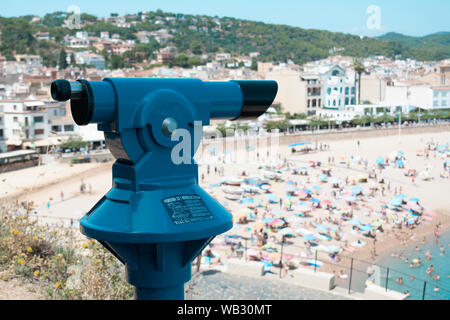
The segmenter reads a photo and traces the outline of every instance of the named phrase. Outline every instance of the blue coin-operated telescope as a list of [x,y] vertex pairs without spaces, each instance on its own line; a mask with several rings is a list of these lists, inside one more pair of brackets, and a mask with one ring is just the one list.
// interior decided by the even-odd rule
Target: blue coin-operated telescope
[[98,130],[104,131],[106,144],[117,161],[113,164],[113,187],[81,220],[81,231],[84,235],[96,239],[126,266],[128,282],[136,287],[136,299],[184,299],[184,283],[191,279],[191,263],[211,241],[217,235],[227,231],[232,228],[232,216],[198,185],[198,167],[193,158],[201,140],[202,126],[210,125],[210,119],[256,119],[269,108],[276,96],[278,87],[275,81],[249,81],[205,82],[195,79],[164,79],[108,78],[101,81],[75,81],[57,80],[52,83],[51,92],[53,99],[60,101],[71,100],[71,110],[73,118],[78,125],[98,124]]

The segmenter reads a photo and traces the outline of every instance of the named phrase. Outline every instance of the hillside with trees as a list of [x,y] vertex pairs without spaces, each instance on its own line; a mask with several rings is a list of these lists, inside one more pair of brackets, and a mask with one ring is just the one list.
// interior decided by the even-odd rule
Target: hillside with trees
[[[450,58],[450,32],[444,32],[423,37],[411,37],[390,33],[378,38],[360,37],[355,35],[318,30],[310,30],[284,25],[278,25],[226,17],[214,17],[168,13],[159,10],[155,12],[146,13],[144,19],[142,12],[124,17],[131,27],[121,27],[113,23],[112,19],[99,18],[88,14],[81,14],[81,30],[86,31],[91,36],[99,36],[101,32],[107,31],[111,34],[118,34],[121,39],[135,40],[137,44],[134,50],[125,55],[126,61],[108,56],[108,62],[115,58],[114,66],[123,66],[138,59],[154,57],[155,52],[160,48],[160,44],[154,39],[148,44],[139,44],[135,34],[140,31],[154,31],[164,29],[173,37],[164,45],[175,47],[178,54],[182,55],[174,65],[186,65],[186,56],[198,56],[220,52],[230,53],[234,56],[247,55],[253,52],[259,52],[258,61],[286,62],[290,60],[298,64],[325,58],[337,51],[342,55],[361,57],[380,55],[391,57],[399,56],[424,61]],[[1,37],[0,53],[8,59],[12,59],[14,54],[28,53],[41,55],[46,66],[57,66],[62,46],[61,41],[65,35],[74,35],[77,30],[64,27],[64,22],[70,14],[62,12],[50,13],[39,19],[29,16],[6,18],[0,17]],[[49,32],[54,41],[38,41],[32,36],[38,31]],[[199,63],[197,59],[190,64],[195,65]],[[117,14],[111,14],[111,18],[117,17]]]

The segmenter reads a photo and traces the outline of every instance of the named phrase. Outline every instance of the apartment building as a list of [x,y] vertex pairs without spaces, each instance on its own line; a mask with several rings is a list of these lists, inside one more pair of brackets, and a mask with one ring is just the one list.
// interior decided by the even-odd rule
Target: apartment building
[[313,115],[322,109],[331,109],[340,110],[349,105],[354,105],[356,101],[355,75],[338,65],[331,65],[317,66],[314,68],[308,68],[307,72],[297,67],[287,65],[274,67],[266,74],[266,79],[278,81],[279,91],[275,102],[281,104],[284,112],[297,113],[304,113],[308,115]]
[[433,108],[437,109],[444,108],[450,108],[450,85],[446,85],[448,86],[442,86],[430,87],[433,92],[433,100],[432,104]]
[[91,65],[95,67],[96,69],[103,70],[105,69],[105,59],[103,56],[86,51],[82,52],[76,52],[75,57],[77,64]]
[[0,148],[2,152],[13,150],[20,146],[25,141],[44,139],[48,136],[48,129],[47,125],[48,121],[48,116],[46,111],[40,108],[45,105],[42,101],[22,100],[0,100]]
[[356,95],[355,76],[353,72],[348,72],[342,67],[338,65],[334,65],[325,72],[320,74],[320,77],[322,82],[323,94],[322,93],[323,101],[323,108],[334,109],[341,109],[346,106],[351,105],[355,105],[357,100]]

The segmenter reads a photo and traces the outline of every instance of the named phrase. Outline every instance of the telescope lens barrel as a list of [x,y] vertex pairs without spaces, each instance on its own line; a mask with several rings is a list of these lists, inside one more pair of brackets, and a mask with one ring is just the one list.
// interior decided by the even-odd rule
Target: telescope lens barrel
[[204,82],[207,90],[208,99],[210,103],[210,118],[215,119],[240,120],[253,120],[265,113],[272,104],[278,91],[278,85],[276,81],[262,81],[248,80],[250,81]]
[[[206,94],[205,99],[210,103],[210,119],[217,119],[242,120],[252,120],[256,119],[266,112],[268,108],[272,105],[278,91],[278,84],[274,81],[257,81],[253,80],[245,81],[234,80],[226,82],[205,82],[205,90],[199,95]],[[59,101],[66,101],[71,100],[71,109],[73,118],[78,125],[86,125],[90,123],[106,123],[112,121],[115,113],[116,103],[116,94],[113,88],[115,83],[110,79],[106,79],[106,81],[87,81],[82,79],[72,82],[62,80],[55,80],[51,85],[51,94],[53,99]],[[179,79],[177,85],[186,81],[186,85],[192,85],[192,79]],[[154,83],[155,79],[141,81],[148,81],[149,86]],[[136,82],[130,81],[130,90],[132,90],[131,84]],[[161,82],[160,86],[168,82]]]

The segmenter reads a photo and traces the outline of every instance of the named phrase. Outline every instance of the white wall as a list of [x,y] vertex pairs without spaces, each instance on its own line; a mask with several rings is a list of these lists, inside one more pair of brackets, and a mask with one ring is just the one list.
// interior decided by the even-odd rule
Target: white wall
[[266,80],[275,80],[278,84],[278,92],[274,103],[281,103],[283,112],[298,113],[306,113],[306,87],[305,82],[302,82],[300,78],[300,73],[294,70],[285,68],[283,69],[269,71],[266,75]]

